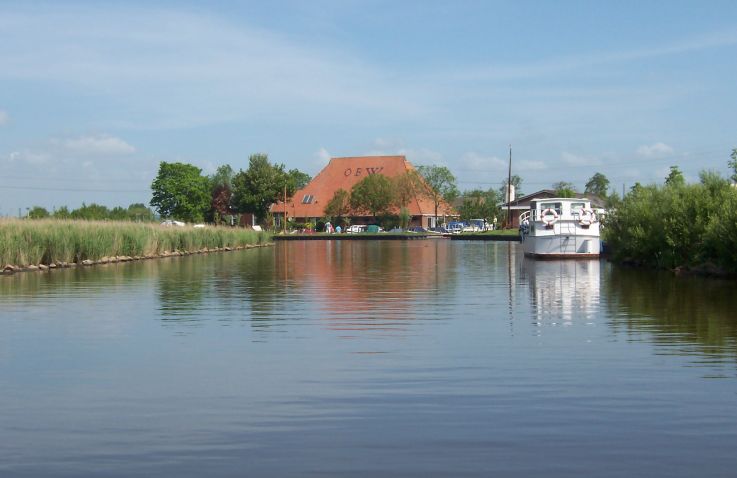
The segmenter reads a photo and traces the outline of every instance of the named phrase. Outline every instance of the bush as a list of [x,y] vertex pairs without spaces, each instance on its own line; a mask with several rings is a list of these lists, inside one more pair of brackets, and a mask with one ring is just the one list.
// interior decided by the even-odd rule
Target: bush
[[628,193],[619,207],[610,214],[604,230],[605,238],[611,246],[616,260],[636,263],[661,268],[715,266],[730,272],[737,272],[737,190],[726,181],[714,173],[702,173],[700,183],[687,185],[677,184],[662,186],[639,186]]

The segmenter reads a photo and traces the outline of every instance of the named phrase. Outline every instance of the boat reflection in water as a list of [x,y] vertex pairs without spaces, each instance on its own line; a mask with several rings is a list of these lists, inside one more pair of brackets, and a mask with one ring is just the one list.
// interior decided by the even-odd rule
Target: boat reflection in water
[[576,321],[591,323],[594,319],[599,309],[601,280],[600,276],[602,265],[599,259],[574,261],[566,260],[555,260],[541,261],[525,257],[522,261],[521,268],[521,280],[529,282],[531,300],[537,325],[569,325]]

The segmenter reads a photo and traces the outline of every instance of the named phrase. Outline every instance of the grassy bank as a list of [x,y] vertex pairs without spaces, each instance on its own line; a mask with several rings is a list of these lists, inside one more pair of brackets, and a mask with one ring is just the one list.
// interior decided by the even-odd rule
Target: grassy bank
[[166,251],[195,251],[206,248],[210,249],[262,244],[271,240],[270,234],[245,229],[214,227],[199,228],[185,227],[164,227],[157,224],[147,224],[115,222],[41,220],[34,221],[10,219],[2,219],[0,223],[0,265],[10,264],[22,266],[33,264],[49,264],[53,262],[80,262],[84,260],[98,260],[104,257],[119,256],[154,256]]
[[715,174],[703,173],[699,184],[637,187],[627,195],[621,206],[607,219],[603,237],[611,247],[615,261],[629,262],[652,267],[669,269],[684,268],[733,274],[737,273],[737,189]]

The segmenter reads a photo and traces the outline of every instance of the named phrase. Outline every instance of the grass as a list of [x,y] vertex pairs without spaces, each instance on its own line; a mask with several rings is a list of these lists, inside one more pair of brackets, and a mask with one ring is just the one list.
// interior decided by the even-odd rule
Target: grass
[[86,259],[93,260],[114,256],[139,256],[156,255],[166,251],[194,251],[206,248],[218,248],[262,244],[270,241],[270,234],[246,229],[217,227],[196,228],[188,227],[164,227],[157,224],[141,223],[84,221],[0,219],[0,265],[10,264],[22,266],[58,262],[79,262]]

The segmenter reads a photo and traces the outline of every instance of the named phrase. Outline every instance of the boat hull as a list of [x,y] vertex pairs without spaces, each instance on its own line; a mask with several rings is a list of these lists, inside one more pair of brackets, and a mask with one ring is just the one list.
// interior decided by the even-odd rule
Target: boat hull
[[542,259],[586,259],[597,258],[600,256],[601,248],[599,236],[593,235],[570,235],[552,234],[542,236],[528,235],[524,238],[523,249],[526,256]]
[[600,256],[600,254],[587,253],[564,253],[566,254],[559,253],[543,254],[539,253],[525,252],[525,256],[537,259],[548,260],[573,259],[598,259]]

